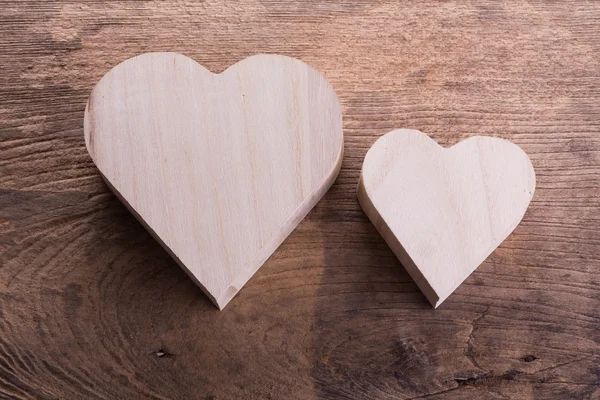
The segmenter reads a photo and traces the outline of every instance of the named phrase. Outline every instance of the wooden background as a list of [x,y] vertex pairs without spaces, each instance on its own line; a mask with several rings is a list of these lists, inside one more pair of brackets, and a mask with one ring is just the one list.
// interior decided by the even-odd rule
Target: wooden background
[[[600,399],[600,2],[590,1],[330,1],[278,0],[224,1],[74,1],[0,0],[0,394],[2,399],[334,399]],[[82,128],[85,101],[96,81],[115,64],[139,53],[160,50],[183,52],[217,73],[252,53],[280,53],[302,59],[324,73],[337,92],[344,110],[345,158],[337,183],[223,312],[218,311],[105,186],[85,149]],[[360,209],[354,195],[362,159],[375,138],[398,127],[421,129],[446,146],[475,134],[502,136],[522,146],[532,159],[538,179],[536,195],[521,225],[439,309],[433,310]]]

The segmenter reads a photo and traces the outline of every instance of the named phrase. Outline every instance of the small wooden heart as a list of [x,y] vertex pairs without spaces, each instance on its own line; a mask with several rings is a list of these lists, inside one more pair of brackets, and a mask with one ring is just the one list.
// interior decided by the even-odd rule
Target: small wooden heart
[[340,169],[343,149],[342,117],[339,102],[331,86],[320,73],[298,60],[279,55],[256,55],[241,61],[220,74],[213,74],[190,58],[174,53],[148,53],[125,61],[106,74],[92,91],[85,113],[84,129],[86,146],[94,162],[111,188],[198,284],[221,310],[284,240],[331,186]]
[[420,131],[400,129],[390,132],[377,140],[365,157],[358,189],[358,198],[362,208],[433,306],[439,306],[500,244],[519,224],[529,204],[535,190],[535,174],[530,160],[523,150],[507,140],[489,137],[471,137],[446,150]]

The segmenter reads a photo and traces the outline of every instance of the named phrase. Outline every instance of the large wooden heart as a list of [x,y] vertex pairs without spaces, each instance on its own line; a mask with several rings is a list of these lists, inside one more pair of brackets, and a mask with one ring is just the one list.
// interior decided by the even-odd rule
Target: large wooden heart
[[86,146],[93,160],[112,189],[197,283],[221,310],[275,250],[331,186],[340,169],[343,149],[342,117],[339,102],[331,86],[320,73],[295,58],[273,55],[256,55],[241,61],[220,74],[213,74],[190,58],[174,53],[148,53],[125,61],[106,74],[92,91],[85,114],[84,129]]
[[533,195],[535,187],[535,174],[529,157],[516,145],[506,140],[488,137],[471,137],[448,149],[443,148],[423,133],[413,130],[395,130],[378,139],[365,157],[358,190],[358,198],[363,209],[430,302],[435,307],[442,303],[495,249],[515,228],[521,220]]

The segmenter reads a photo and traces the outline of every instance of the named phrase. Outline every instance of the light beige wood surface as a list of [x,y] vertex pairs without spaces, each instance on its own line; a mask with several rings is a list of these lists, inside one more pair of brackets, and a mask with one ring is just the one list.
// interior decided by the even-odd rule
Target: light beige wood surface
[[535,190],[535,174],[530,159],[520,147],[504,139],[490,137],[474,136],[447,149],[443,148],[425,134],[417,130],[399,129],[382,136],[367,153],[363,164],[358,191],[359,202],[365,212],[433,306],[438,307],[496,248],[516,227],[524,215]]
[[225,306],[305,216],[332,184],[340,169],[343,149],[342,119],[339,102],[332,88],[321,74],[301,61],[284,56],[260,55],[249,57],[219,74],[212,73],[188,57],[174,53],[149,53],[126,60],[106,74],[92,91],[85,114],[84,132],[87,149],[105,179],[111,187],[221,310]]

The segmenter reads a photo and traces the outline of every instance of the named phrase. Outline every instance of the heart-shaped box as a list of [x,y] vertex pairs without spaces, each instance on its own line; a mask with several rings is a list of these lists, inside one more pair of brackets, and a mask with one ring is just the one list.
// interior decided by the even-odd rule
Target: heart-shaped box
[[221,310],[284,240],[331,186],[340,170],[343,150],[342,116],[339,102],[331,86],[320,73],[299,60],[279,55],[258,55],[247,58],[219,74],[212,73],[188,57],[174,53],[148,53],[127,60],[109,71],[93,89],[86,108],[84,126],[85,142],[90,155],[111,188]]
[[518,225],[525,213],[535,190],[535,173],[530,160],[523,150],[505,139],[474,136],[446,149],[419,131],[402,129],[393,131],[379,138],[367,153],[363,164],[358,190],[358,199],[364,211],[433,306],[437,307],[483,262]]

